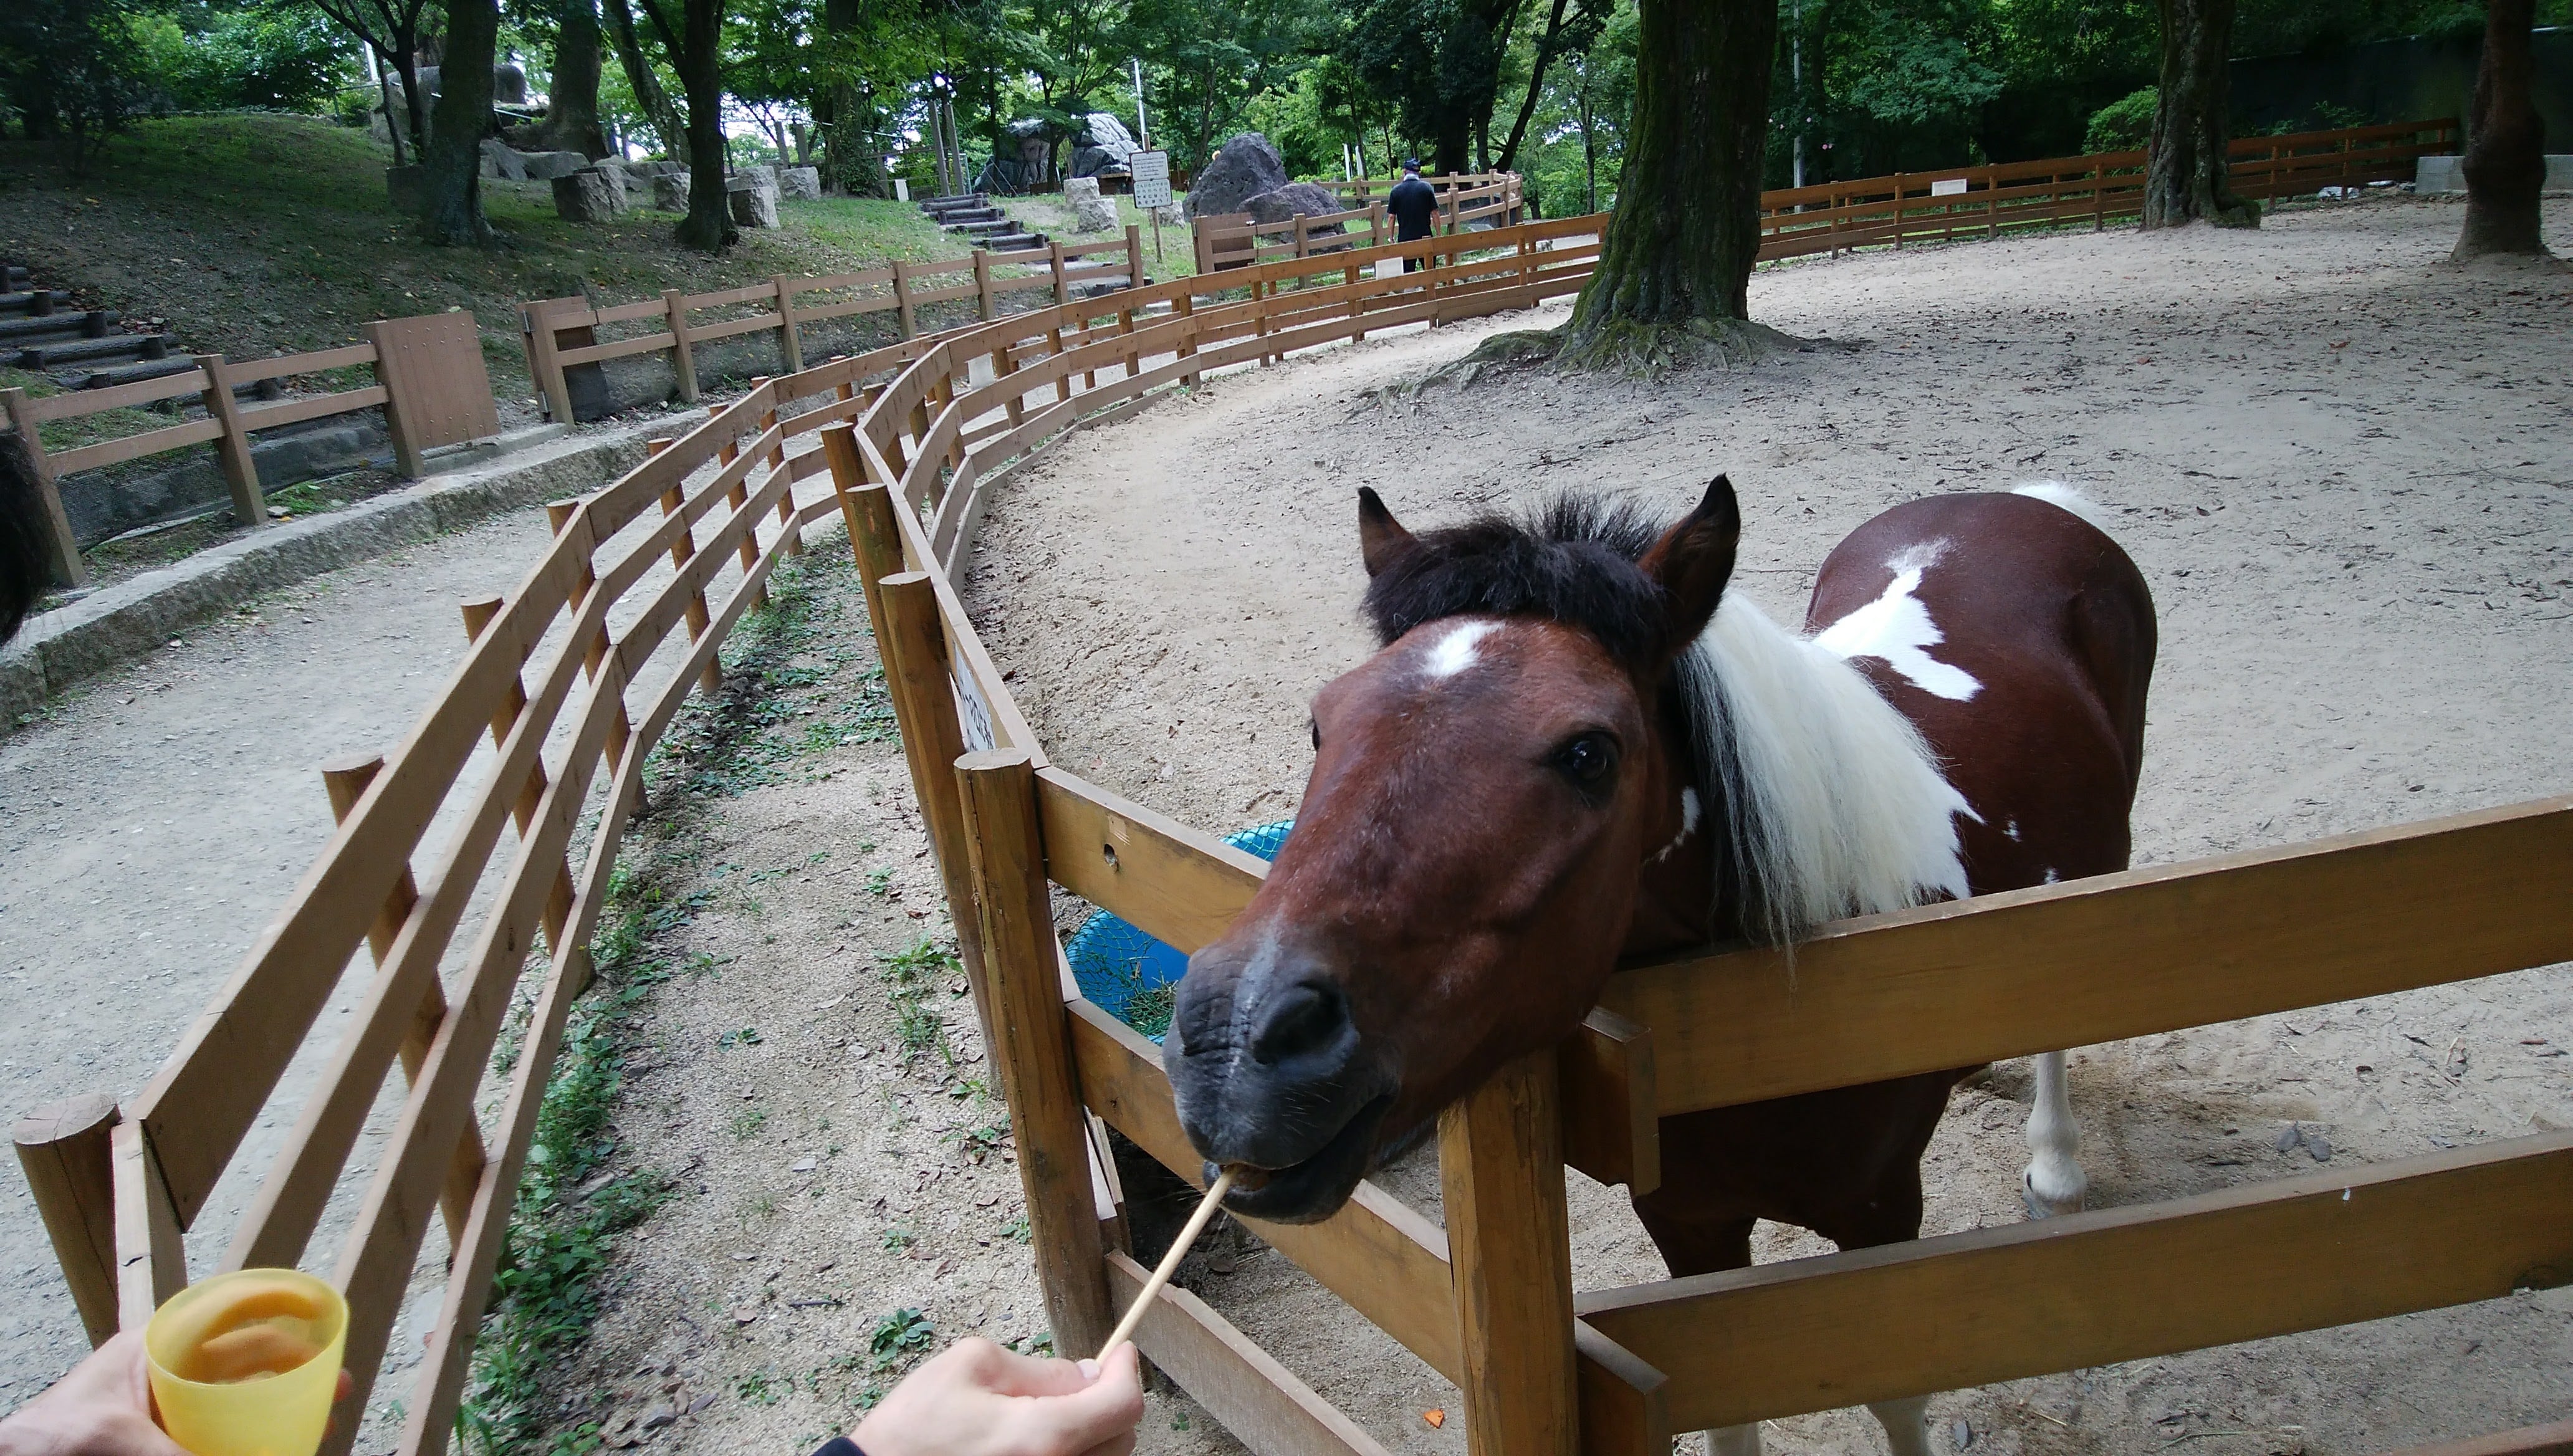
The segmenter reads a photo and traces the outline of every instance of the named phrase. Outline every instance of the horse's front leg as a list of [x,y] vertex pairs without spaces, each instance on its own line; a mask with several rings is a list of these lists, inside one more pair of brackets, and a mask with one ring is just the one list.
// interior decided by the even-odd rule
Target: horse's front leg
[[2036,1061],[2036,1093],[2025,1135],[2033,1157],[2024,1174],[2024,1196],[2032,1218],[2040,1219],[2083,1210],[2089,1182],[2079,1160],[2080,1136],[2068,1095],[2066,1054],[2060,1051],[2038,1055]]

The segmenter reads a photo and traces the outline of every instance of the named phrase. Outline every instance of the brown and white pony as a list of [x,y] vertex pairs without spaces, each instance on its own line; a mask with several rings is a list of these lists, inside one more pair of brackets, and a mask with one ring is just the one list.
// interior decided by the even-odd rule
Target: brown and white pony
[[[1293,833],[1244,915],[1190,961],[1164,1054],[1185,1128],[1207,1160],[1272,1170],[1263,1187],[1230,1195],[1236,1211],[1288,1222],[1328,1216],[1371,1168],[1433,1125],[1436,1112],[1511,1059],[1558,1042],[1580,1024],[1619,958],[1742,938],[1783,944],[1838,918],[2125,868],[2156,626],[2146,584],[2087,501],[2058,485],[1930,497],[1889,509],[1846,537],[1821,566],[1800,637],[1727,590],[1741,521],[1731,484],[1719,476],[1696,508],[1666,529],[1597,498],[1564,497],[1530,522],[1488,517],[1414,536],[1361,489],[1360,536],[1380,651],[1321,690],[1311,707],[1315,760]],[[1756,1218],[1801,1225],[1851,1248],[1917,1238],[1923,1213],[1919,1161],[1962,1070],[1664,1119],[1662,1187],[1633,1201],[1674,1276],[1747,1266]],[[2036,1217],[2081,1207],[2086,1186],[2060,1053],[2040,1058],[2025,1192]],[[1876,1406],[1898,1456],[1927,1450],[1918,1399]],[[1757,1451],[1757,1427],[1722,1433],[1720,1450]]]

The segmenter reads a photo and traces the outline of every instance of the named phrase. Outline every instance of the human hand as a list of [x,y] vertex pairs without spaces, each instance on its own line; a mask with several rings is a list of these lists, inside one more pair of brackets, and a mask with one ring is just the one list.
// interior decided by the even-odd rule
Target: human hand
[[[47,1390],[0,1422],[0,1456],[189,1456],[156,1424],[143,1339],[140,1332],[126,1331],[113,1337]],[[354,1390],[354,1380],[343,1370],[335,1399],[345,1400]]]
[[868,1456],[1126,1456],[1133,1451],[1144,1402],[1138,1353],[1130,1343],[1112,1351],[1104,1365],[1020,1356],[980,1338],[966,1338],[921,1366],[901,1382],[861,1423],[852,1437]]

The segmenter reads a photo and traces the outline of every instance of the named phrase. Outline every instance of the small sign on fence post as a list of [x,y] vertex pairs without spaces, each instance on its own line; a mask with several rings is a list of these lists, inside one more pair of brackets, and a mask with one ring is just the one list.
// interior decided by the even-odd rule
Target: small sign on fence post
[[1173,199],[1167,151],[1151,150],[1130,154],[1129,162],[1132,178],[1132,195],[1135,206],[1146,211],[1152,220],[1157,264],[1163,259],[1159,228],[1159,211],[1171,205]]

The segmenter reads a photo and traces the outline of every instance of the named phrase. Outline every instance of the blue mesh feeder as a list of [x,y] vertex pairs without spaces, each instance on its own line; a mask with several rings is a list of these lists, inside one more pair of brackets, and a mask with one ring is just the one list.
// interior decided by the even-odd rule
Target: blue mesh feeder
[[[1114,915],[1103,911],[1092,916],[1069,940],[1065,952],[1084,997],[1159,1044],[1167,1034],[1177,985],[1187,970],[1187,956]],[[1239,831],[1226,839],[1228,846],[1273,862],[1294,823],[1290,818]]]

